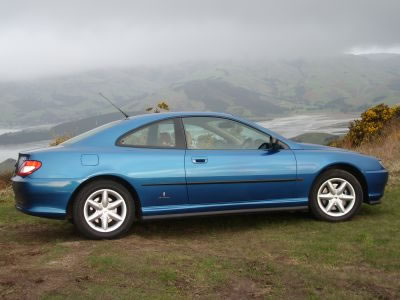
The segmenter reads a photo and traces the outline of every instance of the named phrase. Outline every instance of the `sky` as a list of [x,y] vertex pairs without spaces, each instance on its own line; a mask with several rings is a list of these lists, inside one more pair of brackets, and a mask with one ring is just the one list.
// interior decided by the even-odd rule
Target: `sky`
[[38,0],[32,1],[0,0],[0,81],[9,81],[42,77],[114,67],[155,66],[162,64],[173,64],[191,61],[250,61],[332,56],[347,53],[360,54],[381,52],[390,53],[400,53],[400,19],[398,15],[400,8],[399,0],[261,0],[147,0],[143,1],[99,0]]

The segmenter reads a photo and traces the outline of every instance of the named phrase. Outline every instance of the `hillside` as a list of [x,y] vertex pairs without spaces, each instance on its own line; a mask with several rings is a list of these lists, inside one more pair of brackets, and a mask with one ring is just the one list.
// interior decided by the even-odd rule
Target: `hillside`
[[400,105],[389,106],[385,104],[379,104],[368,109],[361,114],[360,118],[355,120],[349,124],[349,131],[339,139],[332,141],[329,145],[332,146],[343,148],[379,158],[383,164],[389,171],[389,182],[396,185],[400,184]]
[[0,175],[3,174],[13,172],[15,168],[16,160],[12,159],[8,159],[0,163]]
[[340,136],[326,133],[315,132],[311,132],[309,133],[305,133],[290,139],[297,142],[308,143],[314,144],[327,145],[331,142],[339,138],[339,137]]
[[[69,122],[65,122],[48,128],[30,129],[15,132],[7,133],[0,135],[0,145],[4,145],[28,143],[37,141],[50,140],[60,136],[68,135],[69,136],[74,136],[115,120],[119,120],[123,117],[120,113],[111,113],[107,114],[99,115]],[[130,116],[134,116],[140,112],[128,112]]]
[[126,110],[133,111],[143,111],[145,107],[165,99],[174,110],[193,110],[224,111],[248,117],[264,117],[308,111],[360,111],[371,105],[382,102],[389,104],[397,103],[400,98],[400,55],[380,56],[362,56],[345,55],[323,59],[263,62],[259,63],[190,63],[162,67],[101,70],[59,77],[15,82],[0,82],[0,125],[25,125],[61,123],[113,112],[113,108],[97,95],[99,91],[107,95]]
[[367,143],[361,145],[356,147],[351,147],[348,149],[369,155],[374,156],[380,159],[389,172],[389,182],[394,185],[400,185],[400,119],[399,122],[388,127],[384,130],[384,134],[380,137],[377,137],[374,141]]

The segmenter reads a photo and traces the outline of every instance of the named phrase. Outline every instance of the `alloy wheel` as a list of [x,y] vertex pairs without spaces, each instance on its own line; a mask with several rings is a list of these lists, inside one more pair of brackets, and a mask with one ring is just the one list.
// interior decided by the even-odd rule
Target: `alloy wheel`
[[341,217],[349,213],[354,206],[356,201],[356,194],[354,189],[352,185],[346,180],[342,178],[332,178],[325,181],[320,187],[317,194],[317,199],[318,205],[323,212],[328,215],[334,217]]
[[125,220],[127,215],[127,207],[125,201],[121,195],[115,191],[110,189],[100,189],[91,194],[86,200],[84,206],[84,218],[88,225],[93,229],[99,232],[111,232],[119,228]]

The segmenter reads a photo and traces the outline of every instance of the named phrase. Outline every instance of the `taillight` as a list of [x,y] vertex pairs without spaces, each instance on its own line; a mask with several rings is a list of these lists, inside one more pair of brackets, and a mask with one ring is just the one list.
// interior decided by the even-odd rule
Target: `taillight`
[[29,175],[33,173],[39,169],[42,165],[43,164],[39,161],[29,160],[25,160],[20,167],[17,173],[17,175],[24,177]]

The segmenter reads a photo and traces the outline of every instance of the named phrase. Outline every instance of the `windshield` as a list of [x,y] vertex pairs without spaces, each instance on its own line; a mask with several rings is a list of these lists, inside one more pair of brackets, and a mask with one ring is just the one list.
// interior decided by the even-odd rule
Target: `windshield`
[[120,122],[122,120],[117,120],[119,121],[114,121],[103,125],[88,131],[83,133],[68,140],[62,143],[61,145],[70,145],[76,143],[80,141],[96,134],[102,131],[115,125],[115,124]]

